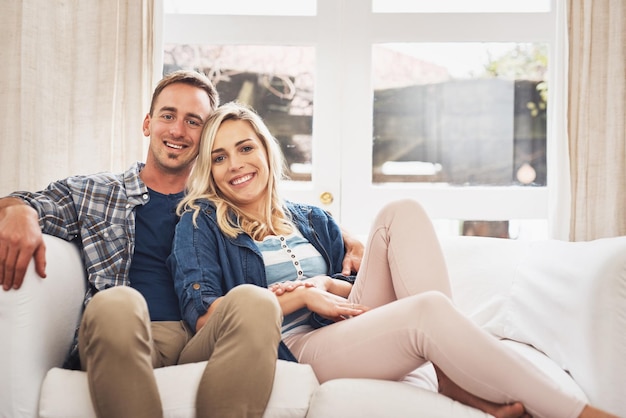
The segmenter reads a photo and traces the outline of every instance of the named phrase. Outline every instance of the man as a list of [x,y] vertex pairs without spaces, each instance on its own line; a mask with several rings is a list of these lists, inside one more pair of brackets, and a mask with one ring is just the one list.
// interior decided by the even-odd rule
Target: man
[[[51,183],[45,190],[38,192],[16,192],[0,200],[0,283],[5,291],[20,289],[29,260],[34,259],[36,273],[45,278],[45,246],[42,233],[77,242],[82,252],[88,277],[88,289],[84,303],[85,308],[75,343],[65,367],[86,369],[93,405],[98,417],[158,417],[163,415],[153,368],[176,364],[208,360],[198,391],[197,412],[198,417],[257,417],[263,414],[272,388],[282,317],[276,298],[266,289],[244,286],[242,291],[230,293],[220,306],[220,313],[196,335],[182,321],[171,277],[166,264],[177,219],[174,209],[183,194],[185,183],[198,153],[201,131],[205,120],[218,104],[218,95],[213,85],[204,75],[188,71],[178,71],[163,78],[154,90],[150,110],[143,121],[143,132],[150,142],[145,164],[137,163],[123,174],[102,173],[84,176],[75,176]],[[358,244],[346,263],[347,270],[358,266],[362,249]]]

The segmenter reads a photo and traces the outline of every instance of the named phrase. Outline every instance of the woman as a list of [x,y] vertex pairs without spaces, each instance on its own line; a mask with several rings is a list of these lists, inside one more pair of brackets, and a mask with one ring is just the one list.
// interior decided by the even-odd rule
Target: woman
[[200,154],[187,184],[187,194],[178,207],[180,218],[169,262],[185,318],[194,329],[200,329],[210,315],[219,314],[219,302],[230,289],[248,282],[274,290],[284,315],[282,340],[298,361],[312,366],[320,382],[341,377],[356,377],[399,380],[428,360],[434,364],[440,380],[440,392],[499,417],[537,416],[554,417],[594,417],[610,416],[559,390],[554,383],[463,316],[451,303],[446,267],[435,233],[425,213],[417,203],[407,200],[393,203],[382,210],[373,224],[357,279],[332,275],[340,271],[344,251],[341,231],[331,217],[319,208],[287,202],[280,198],[277,187],[282,177],[283,160],[278,144],[256,113],[245,106],[232,103],[221,106],[208,120],[203,131]]

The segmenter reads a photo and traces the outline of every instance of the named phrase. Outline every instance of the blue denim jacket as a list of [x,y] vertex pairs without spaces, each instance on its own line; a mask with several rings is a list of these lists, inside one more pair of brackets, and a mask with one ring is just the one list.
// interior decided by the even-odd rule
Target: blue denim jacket
[[[219,297],[223,296],[231,289],[240,284],[253,284],[267,288],[267,283],[263,258],[255,242],[248,235],[242,234],[233,239],[224,235],[217,225],[214,204],[203,200],[197,220],[197,228],[193,224],[193,214],[189,212],[183,214],[177,226],[171,255],[167,260],[179,299],[183,318],[194,330],[198,317],[206,313],[211,303]],[[327,212],[314,206],[286,202],[285,207],[292,217],[293,222],[303,235],[323,256],[328,266],[328,276],[341,272],[345,250],[340,228]],[[281,343],[279,358],[294,360],[287,348]]]

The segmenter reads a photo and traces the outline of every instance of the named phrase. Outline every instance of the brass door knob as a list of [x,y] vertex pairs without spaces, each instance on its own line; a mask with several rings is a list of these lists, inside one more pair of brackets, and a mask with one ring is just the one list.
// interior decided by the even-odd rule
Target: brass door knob
[[331,192],[323,192],[320,196],[320,200],[322,204],[329,205],[333,202],[334,198]]

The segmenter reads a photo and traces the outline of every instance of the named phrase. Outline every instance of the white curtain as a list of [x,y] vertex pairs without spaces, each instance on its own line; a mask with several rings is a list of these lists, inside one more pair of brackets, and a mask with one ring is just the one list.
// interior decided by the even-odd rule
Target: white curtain
[[0,60],[3,64],[3,75],[0,79],[0,125],[2,129],[0,153],[0,196],[15,190],[38,190],[46,186],[50,181],[76,174],[85,174],[103,171],[124,171],[132,162],[144,159],[144,139],[141,128],[143,118],[148,109],[154,81],[155,38],[154,0],[45,0],[2,1],[0,8]]
[[564,0],[557,0],[555,4],[557,8],[556,39],[556,45],[550,57],[551,75],[550,81],[551,91],[550,102],[555,104],[548,107],[549,117],[553,120],[554,128],[549,133],[548,150],[548,182],[550,186],[549,201],[549,223],[550,229],[549,238],[569,241],[570,222],[571,192],[569,150],[567,131],[568,72],[568,17],[567,10],[568,6]]
[[626,10],[626,3],[622,0],[569,0],[568,18],[569,26],[569,89],[568,128],[571,172],[571,207],[570,240],[577,241],[622,235],[626,235]]

